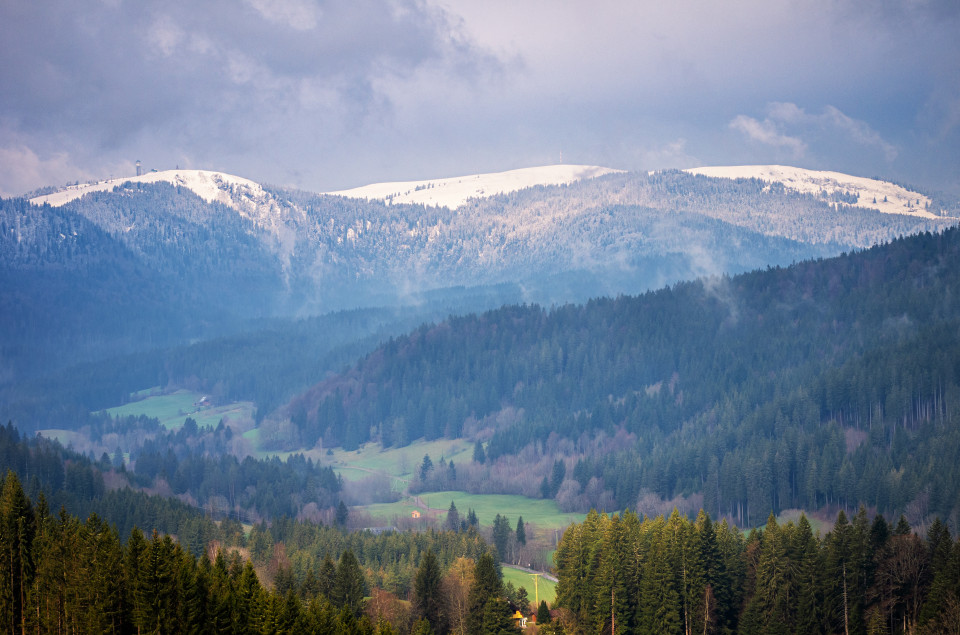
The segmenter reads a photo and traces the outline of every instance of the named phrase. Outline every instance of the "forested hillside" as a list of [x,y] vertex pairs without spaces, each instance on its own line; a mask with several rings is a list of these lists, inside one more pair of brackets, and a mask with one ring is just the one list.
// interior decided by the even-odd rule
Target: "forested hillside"
[[592,512],[582,524],[572,526],[564,535],[556,555],[559,582],[556,601],[568,632],[695,633],[954,633],[960,624],[960,544],[943,524],[936,520],[924,537],[914,534],[903,516],[894,526],[878,515],[871,521],[862,507],[851,520],[841,510],[831,532],[815,535],[806,517],[782,525],[771,515],[765,527],[747,536],[701,512],[693,522],[678,514],[642,519],[632,513],[610,517]]
[[[72,364],[257,329],[251,320],[267,317],[305,317],[354,308],[413,306],[422,293],[456,286],[513,285],[526,301],[553,304],[643,291],[697,276],[737,272],[827,255],[916,232],[947,227],[956,219],[927,219],[878,213],[752,181],[716,179],[669,172],[609,175],[564,186],[539,187],[473,201],[457,209],[380,203],[258,186],[257,200],[219,180],[223,202],[209,202],[189,189],[167,183],[127,183],[109,191],[93,192],[59,207],[33,205],[21,199],[0,200],[0,277],[4,310],[0,343],[4,352],[0,384]],[[490,309],[513,299],[491,297]],[[458,314],[475,308],[454,306]]]
[[956,524],[960,510],[960,425],[960,348],[960,273],[952,264],[960,260],[960,230],[900,239],[866,251],[733,277],[714,277],[632,297],[599,300],[547,310],[537,306],[516,306],[420,328],[409,336],[393,339],[345,373],[322,382],[284,408],[274,421],[289,419],[299,426],[299,439],[290,439],[290,447],[341,444],[348,448],[372,439],[398,446],[420,437],[465,436],[486,442],[486,461],[542,466],[541,457],[562,457],[555,473],[526,473],[509,487],[516,493],[556,497],[562,507],[583,509],[605,490],[619,508],[631,508],[648,498],[682,498],[748,525],[760,524],[771,509],[873,506],[887,514],[905,512],[916,522],[936,513]]
[[322,633],[383,635],[414,632],[448,632],[448,627],[468,628],[471,633],[491,632],[487,623],[503,624],[512,633],[509,604],[494,561],[475,528],[459,532],[344,534],[341,530],[279,519],[271,527],[257,526],[246,541],[241,530],[224,543],[222,531],[209,521],[216,533],[204,536],[189,549],[184,532],[177,536],[154,529],[146,534],[138,526],[157,527],[144,498],[128,502],[142,521],[120,533],[112,521],[121,510],[110,509],[104,517],[93,512],[84,522],[62,509],[54,514],[42,494],[32,501],[14,471],[7,471],[0,482],[0,620],[6,633],[76,633]]

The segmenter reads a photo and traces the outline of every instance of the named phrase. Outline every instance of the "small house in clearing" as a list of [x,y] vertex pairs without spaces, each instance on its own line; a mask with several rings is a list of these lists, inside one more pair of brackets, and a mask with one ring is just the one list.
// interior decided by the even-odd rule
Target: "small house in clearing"
[[518,609],[512,617],[516,624],[520,629],[525,629],[527,625],[527,619]]
[[411,517],[414,519],[419,519],[421,516],[421,512],[420,514],[419,510],[414,509],[411,513]]

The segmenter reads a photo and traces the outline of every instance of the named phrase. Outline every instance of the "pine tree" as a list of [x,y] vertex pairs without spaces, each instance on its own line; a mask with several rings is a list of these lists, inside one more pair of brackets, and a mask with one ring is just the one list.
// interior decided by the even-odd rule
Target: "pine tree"
[[446,519],[445,525],[448,530],[456,532],[460,530],[460,518],[459,513],[453,501],[451,502]]
[[493,541],[499,557],[501,561],[506,561],[508,557],[507,549],[511,532],[509,521],[506,517],[497,514],[494,520],[493,529]]
[[334,591],[336,579],[336,566],[328,551],[325,555],[320,567],[320,572],[318,578],[318,593],[328,600],[326,601],[334,602]]
[[481,628],[481,632],[485,635],[512,635],[520,632],[512,618],[509,604],[505,599],[497,597],[492,597],[485,603]]
[[823,568],[817,541],[813,535],[811,526],[805,515],[800,516],[794,536],[792,551],[794,558],[794,576],[797,587],[797,608],[796,615],[797,633],[819,633],[823,619],[822,606],[822,581],[821,577]]
[[747,609],[747,620],[758,633],[787,633],[791,622],[791,599],[794,595],[791,586],[790,565],[786,532],[779,526],[773,513],[770,513],[763,535],[763,539],[756,570],[756,582],[753,596]]
[[447,621],[444,609],[444,600],[441,587],[442,577],[439,563],[433,550],[429,549],[422,555],[420,564],[415,575],[413,593],[413,606],[414,616],[428,620],[435,632],[442,633],[447,632]]
[[538,625],[548,624],[551,620],[551,615],[547,604],[545,600],[541,600],[537,610],[536,619]]
[[355,617],[359,617],[363,609],[363,599],[366,594],[366,583],[358,561],[352,550],[348,549],[343,553],[337,566],[332,598],[335,605],[347,610]]
[[0,491],[0,574],[0,622],[8,632],[20,632],[26,629],[26,618],[27,600],[34,572],[34,567],[31,549],[36,529],[36,521],[32,505],[23,490],[19,480],[13,471],[8,471],[3,481]]
[[492,555],[488,552],[481,554],[474,568],[474,582],[468,595],[467,610],[467,622],[468,632],[472,635],[479,635],[487,633],[483,629],[486,608],[488,601],[499,599],[502,595],[503,589],[501,580],[497,573],[496,564]]
[[652,523],[649,532],[650,546],[644,568],[640,589],[640,602],[638,606],[638,630],[645,632],[668,633],[678,633],[682,630],[681,613],[681,600],[676,577],[677,571],[670,565],[673,538],[663,518],[659,517]]
[[424,481],[432,470],[433,468],[433,463],[431,459],[428,454],[425,454],[419,471],[419,477],[421,481]]

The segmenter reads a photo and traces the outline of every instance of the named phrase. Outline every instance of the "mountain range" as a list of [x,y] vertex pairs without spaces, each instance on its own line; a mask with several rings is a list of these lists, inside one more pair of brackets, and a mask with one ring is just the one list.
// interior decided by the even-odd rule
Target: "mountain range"
[[[780,167],[780,179],[768,168],[713,168],[726,179],[684,172],[629,173],[593,166],[557,165],[493,174],[376,185],[336,193],[318,194],[259,184],[241,177],[201,170],[171,170],[47,191],[28,199],[0,200],[0,299],[3,303],[0,381],[78,362],[249,330],[252,320],[305,317],[346,309],[405,306],[416,313],[426,291],[450,313],[461,312],[456,298],[443,302],[444,289],[487,287],[488,309],[509,301],[560,304],[598,296],[640,292],[698,276],[731,273],[825,256],[955,224],[959,212],[917,192],[880,181]],[[878,197],[911,205],[912,213],[880,213],[862,205]]]
[[[253,401],[263,450],[298,450],[378,441],[383,447],[405,445],[416,438],[465,438],[485,444],[488,467],[471,466],[472,486],[556,499],[563,508],[580,509],[595,499],[623,507],[664,499],[698,501],[740,522],[755,523],[766,510],[864,502],[889,511],[924,505],[948,515],[957,514],[949,484],[957,442],[941,435],[939,450],[930,444],[957,409],[952,349],[937,348],[956,329],[955,280],[949,265],[957,252],[956,208],[898,185],[775,166],[712,169],[718,176],[687,172],[624,173],[591,167],[555,166],[518,173],[463,178],[365,188],[351,193],[319,194],[272,187],[213,172],[174,171],[0,201],[0,288],[4,305],[2,399],[22,430],[87,425],[91,411],[115,404],[142,388],[191,385],[219,399]],[[754,475],[745,489],[735,474]],[[559,476],[543,476],[553,459]],[[426,204],[428,194],[450,205]]]

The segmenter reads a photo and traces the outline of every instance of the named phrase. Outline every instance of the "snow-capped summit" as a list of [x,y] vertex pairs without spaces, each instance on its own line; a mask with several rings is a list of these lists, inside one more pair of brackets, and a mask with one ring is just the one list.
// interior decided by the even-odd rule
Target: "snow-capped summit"
[[125,183],[149,183],[166,182],[176,186],[188,188],[209,203],[218,202],[241,211],[242,206],[239,201],[243,198],[254,200],[266,198],[266,194],[260,184],[244,178],[224,173],[204,170],[186,170],[176,169],[148,173],[138,176],[116,178],[97,182],[69,186],[59,191],[30,199],[32,203],[39,205],[61,206],[91,192],[108,191]]
[[381,200],[391,203],[404,203],[457,208],[472,198],[487,197],[541,185],[562,185],[621,171],[605,167],[561,164],[519,169],[501,172],[429,180],[381,183],[326,193],[331,195],[372,200]]
[[787,189],[809,194],[830,196],[836,193],[857,195],[856,201],[847,204],[891,214],[903,214],[926,218],[942,218],[935,210],[931,209],[931,198],[886,181],[849,175],[830,171],[818,171],[779,165],[746,165],[742,166],[718,166],[687,169],[686,172],[710,177],[735,179],[742,178],[781,183]]

